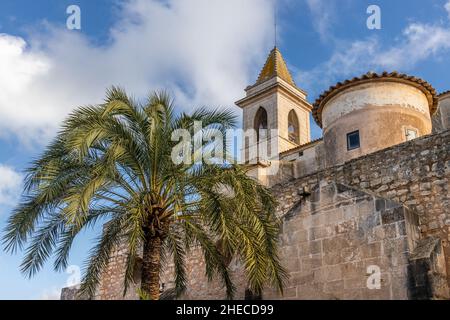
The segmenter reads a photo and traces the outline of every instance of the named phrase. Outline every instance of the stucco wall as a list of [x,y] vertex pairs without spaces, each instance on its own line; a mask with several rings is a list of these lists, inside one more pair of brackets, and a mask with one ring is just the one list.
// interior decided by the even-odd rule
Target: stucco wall
[[429,118],[429,107],[427,98],[422,91],[412,86],[405,84],[393,82],[372,82],[374,83],[359,84],[345,90],[328,101],[322,112],[323,127],[327,128],[343,116],[357,110],[364,109],[366,105],[377,106],[381,108],[396,105],[415,110],[423,114],[424,116]]
[[[381,108],[377,106],[366,106],[364,109],[353,112],[344,116],[332,126],[324,130],[324,140],[326,152],[326,162],[328,166],[345,163],[343,162],[360,157],[407,141],[406,134],[406,129],[412,129],[417,131],[418,137],[429,134],[432,130],[431,121],[422,117],[417,111],[397,106],[385,107]],[[359,131],[360,139],[360,147],[352,150],[348,150],[347,143],[347,134],[355,131]]]
[[[413,86],[392,82],[376,82],[357,85],[343,91],[328,101],[322,112],[322,117],[324,132],[324,140],[327,153],[326,157],[328,166],[344,163],[344,162],[406,141],[406,129],[416,129],[419,137],[431,133],[432,128],[428,102],[427,98],[423,92]],[[349,151],[347,147],[347,134],[358,130],[360,134],[360,148]]]

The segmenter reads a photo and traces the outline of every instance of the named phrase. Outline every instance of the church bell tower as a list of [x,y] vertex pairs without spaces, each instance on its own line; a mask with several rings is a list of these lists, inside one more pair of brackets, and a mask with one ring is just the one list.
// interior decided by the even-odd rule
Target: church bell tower
[[306,101],[307,93],[297,87],[280,52],[276,46],[270,53],[264,66],[255,84],[246,88],[246,97],[236,102],[236,105],[243,109],[243,129],[246,134],[252,131],[256,132],[256,139],[243,138],[243,156],[249,164],[252,160],[251,151],[255,144],[260,145],[266,141],[269,157],[262,159],[259,151],[256,163],[260,165],[268,164],[279,159],[279,154],[304,144],[310,142],[310,114],[313,107]]

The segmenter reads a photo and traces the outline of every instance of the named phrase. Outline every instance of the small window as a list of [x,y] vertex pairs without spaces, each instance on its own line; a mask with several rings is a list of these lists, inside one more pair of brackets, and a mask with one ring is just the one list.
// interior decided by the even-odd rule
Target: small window
[[413,129],[406,129],[406,141],[410,141],[416,139],[418,137],[418,133],[417,130]]
[[359,131],[357,131],[347,134],[347,147],[349,151],[352,150],[360,148],[360,136]]

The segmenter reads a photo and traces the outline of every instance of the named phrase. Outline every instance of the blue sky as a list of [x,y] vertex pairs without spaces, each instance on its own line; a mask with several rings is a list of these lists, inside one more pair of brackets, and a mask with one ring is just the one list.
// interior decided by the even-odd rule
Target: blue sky
[[[101,102],[105,89],[112,85],[121,85],[139,98],[154,89],[167,88],[175,96],[178,110],[188,111],[203,105],[233,108],[233,102],[244,96],[244,87],[254,82],[274,42],[274,2],[270,0],[223,1],[201,0],[115,0],[78,1],[72,0],[1,0],[0,5],[0,230],[4,228],[6,220],[21,193],[20,183],[23,170],[34,157],[38,156],[54,135],[65,116],[76,106]],[[371,71],[395,70],[421,77],[431,83],[439,92],[450,89],[450,0],[369,1],[361,0],[278,0],[278,44],[299,87],[308,91],[311,102],[333,83]],[[53,273],[50,265],[30,281],[19,273],[21,254],[12,256],[0,250],[0,299],[39,299],[56,297],[59,289],[66,284],[69,275]],[[69,263],[81,266],[98,228],[79,236]],[[67,30],[66,25],[66,7],[74,4],[81,8],[81,30]],[[366,25],[368,6],[374,4],[381,8],[382,30],[369,30]],[[315,139],[322,134],[315,125],[312,134]]]

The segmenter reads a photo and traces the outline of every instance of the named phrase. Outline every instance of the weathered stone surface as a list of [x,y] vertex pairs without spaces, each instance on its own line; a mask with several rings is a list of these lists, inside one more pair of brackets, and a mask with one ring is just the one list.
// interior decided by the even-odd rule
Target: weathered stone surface
[[[297,202],[290,202],[290,207],[295,209],[286,211],[285,217],[281,211],[284,222],[280,239],[280,252],[283,264],[289,273],[289,281],[283,297],[274,290],[269,288],[262,294],[264,299],[404,299],[415,297],[411,277],[409,257],[419,238],[418,220],[415,214],[400,204],[344,185],[323,182],[312,189],[312,196]],[[210,284],[197,272],[205,266],[198,257],[192,257],[189,265],[196,266],[191,270],[190,287],[185,299],[223,299],[223,290],[217,280]],[[380,268],[380,285],[378,289],[369,288],[367,283],[372,275],[369,270],[374,267]],[[245,289],[245,277],[240,273],[238,290],[241,297]],[[235,270],[238,274],[241,267],[237,263]],[[445,293],[445,287],[440,283],[442,289]],[[420,273],[424,269],[416,269]],[[418,278],[424,276],[418,273]],[[437,276],[432,279],[442,279]]]
[[61,292],[60,300],[87,300],[87,298],[80,297],[79,294],[79,286],[75,286],[71,287],[63,288]]
[[[449,284],[450,282],[450,237],[448,224],[450,220],[450,195],[449,191],[450,183],[450,130],[446,130],[367,155],[350,161],[342,165],[318,171],[312,174],[279,184],[272,188],[273,192],[283,205],[289,208],[299,200],[299,195],[287,200],[284,195],[300,187],[308,187],[312,189],[320,183],[326,181],[330,182],[337,181],[345,185],[370,192],[386,199],[379,199],[374,204],[375,210],[379,212],[389,208],[381,216],[382,224],[390,224],[396,222],[402,214],[392,208],[400,203],[412,211],[418,213],[418,222],[422,237],[435,236],[441,239],[445,256],[445,260]],[[387,230],[392,238],[395,234],[392,226],[384,229],[374,228],[370,231],[369,242],[374,242],[383,239]],[[401,223],[396,225],[396,234],[404,236],[406,226]],[[348,219],[353,213],[344,207],[344,216]],[[279,215],[284,214],[281,206],[278,210]],[[381,186],[377,183],[381,176]],[[360,182],[356,181],[354,177],[358,177]],[[371,184],[373,180],[377,182]]]
[[[283,298],[275,290],[267,287],[263,299],[415,299],[448,298],[448,278],[450,267],[449,227],[450,215],[449,177],[450,173],[450,131],[447,130],[358,158],[339,166],[319,171],[272,187],[272,192],[280,203],[276,214],[285,219],[280,236],[280,248],[283,264],[289,271],[290,279]],[[208,284],[205,277],[204,264],[200,252],[192,252],[188,264],[189,284],[185,299],[224,299],[224,289],[218,280]],[[123,248],[115,253],[105,274],[97,296],[98,299],[121,299],[125,256]],[[427,252],[422,259],[410,259],[412,253],[417,254],[416,245],[431,235],[440,240],[440,247]],[[233,261],[233,277],[238,285],[237,299],[244,299],[246,281],[239,262]],[[372,266],[379,266],[381,273],[381,289],[369,290],[366,284],[370,276],[367,269]],[[169,288],[173,286],[173,266],[169,265],[164,271],[162,287]],[[298,191],[306,187],[314,192],[306,201]],[[135,290],[131,289],[129,298],[136,298]]]
[[[285,225],[297,222],[297,234],[306,233],[313,234],[309,242],[304,243],[291,238],[290,246],[298,244],[303,256],[301,262],[302,270],[295,270],[295,264],[285,264],[291,276],[291,285],[297,285],[297,292],[306,292],[310,295],[306,299],[406,299],[408,295],[408,278],[406,272],[398,273],[399,268],[405,270],[409,263],[405,254],[411,251],[408,238],[418,238],[417,234],[407,234],[413,232],[418,233],[418,229],[406,228],[413,224],[417,227],[417,220],[412,219],[407,209],[397,203],[339,184],[322,182],[320,186],[315,188],[310,198],[303,201],[301,206],[297,206],[296,212],[289,212],[289,219],[285,221]],[[367,286],[368,276],[367,271],[370,266],[380,267],[382,284],[380,289],[371,290]],[[341,219],[313,219],[324,212],[337,212],[331,207],[338,208],[342,214]],[[277,299],[281,297],[271,291],[264,294],[264,298]],[[396,278],[395,288],[390,280],[393,273]],[[317,254],[320,242],[321,254]],[[329,233],[325,230],[335,230]],[[400,228],[401,223],[404,227]]]
[[448,299],[448,287],[445,275],[446,269],[444,258],[441,253],[442,249],[440,238],[429,237],[419,241],[416,248],[409,257],[411,262],[408,268],[408,274],[410,281],[410,299]]

